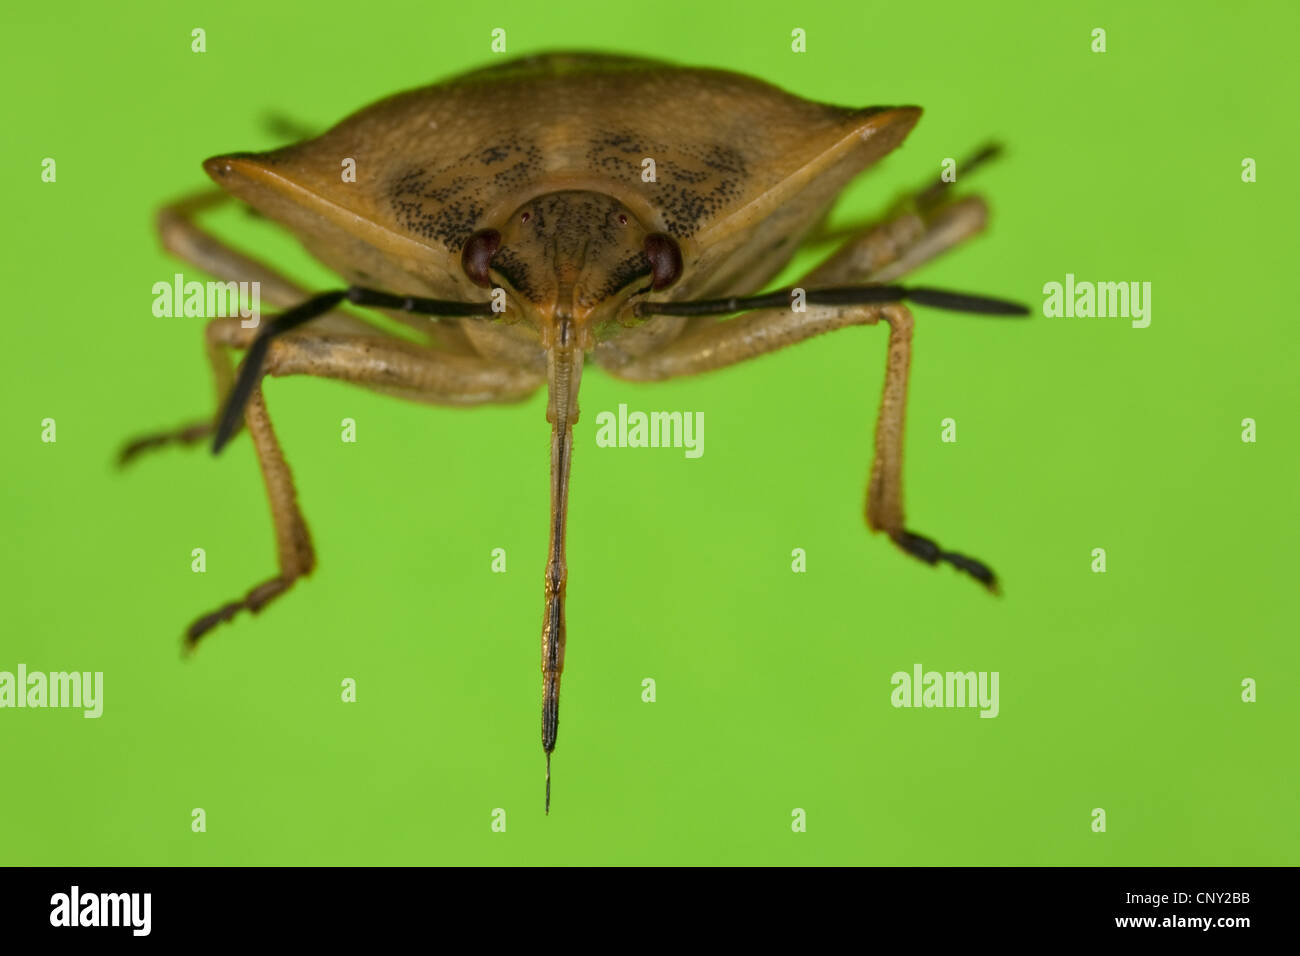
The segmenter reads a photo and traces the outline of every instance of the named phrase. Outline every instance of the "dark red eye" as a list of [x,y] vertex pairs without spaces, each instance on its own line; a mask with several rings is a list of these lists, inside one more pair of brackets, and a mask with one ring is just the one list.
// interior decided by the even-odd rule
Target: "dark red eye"
[[652,288],[657,291],[668,287],[680,277],[683,266],[680,250],[676,242],[669,236],[662,234],[649,234],[644,241],[644,254],[650,263],[652,271]]
[[489,229],[475,233],[467,240],[462,253],[462,266],[467,276],[476,284],[486,287],[492,285],[488,270],[492,259],[500,244],[501,238],[499,231]]

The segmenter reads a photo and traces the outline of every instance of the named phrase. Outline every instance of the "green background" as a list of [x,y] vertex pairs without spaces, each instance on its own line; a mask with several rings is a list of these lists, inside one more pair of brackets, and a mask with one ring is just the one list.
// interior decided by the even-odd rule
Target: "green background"
[[[73,710],[0,710],[0,864],[633,863],[637,864],[1292,864],[1300,862],[1295,822],[1297,438],[1294,274],[1294,4],[1146,4],[564,3],[315,3],[309,16],[266,3],[9,6],[3,28],[6,342],[2,357],[4,485],[0,669],[104,671],[105,716],[89,721]],[[273,573],[274,553],[264,490],[246,437],[216,460],[201,450],[168,450],[119,473],[111,463],[124,438],[190,420],[211,407],[200,320],[153,318],[151,284],[193,270],[162,254],[150,223],[158,205],[208,183],[198,164],[215,153],[278,145],[264,118],[274,111],[319,128],[384,95],[489,63],[491,29],[506,28],[510,55],[561,47],[622,51],[749,72],[807,97],[850,105],[919,103],[927,113],[904,147],[848,190],[836,222],[862,220],[992,136],[1007,144],[1006,157],[962,186],[990,198],[990,232],[918,274],[924,283],[1042,303],[1045,281],[1151,281],[1152,325],[1140,331],[1123,318],[995,320],[918,310],[905,477],[910,526],[991,563],[1006,585],[998,600],[955,573],[910,560],[863,527],[862,500],[884,360],[884,329],[851,329],[742,366],[660,385],[625,385],[594,369],[583,381],[570,528],[569,643],[552,816],[542,815],[538,643],[548,495],[544,394],[518,406],[463,410],[420,407],[326,380],[273,379],[265,389],[318,548],[319,570],[263,614],[220,628],[188,664],[177,653],[185,624]],[[913,667],[1000,672],[1001,714],[891,708],[889,675]],[[706,451],[596,449],[594,415],[622,402],[634,409],[704,411]],[[290,239],[233,208],[209,216],[209,227],[319,289],[336,283]],[[357,419],[358,443],[340,442],[341,418]],[[939,442],[942,418],[958,421],[958,443]],[[1108,53],[1090,52],[1092,28],[1108,30]],[[508,551],[508,574],[489,573],[495,547]],[[1242,157],[1258,160],[1258,183],[1241,182]],[[40,182],[41,158],[57,159],[57,183]],[[359,702],[340,703],[343,678],[357,679]],[[190,572],[192,548],[207,549],[207,574]],[[791,573],[792,548],[807,549],[808,573]],[[191,28],[207,30],[207,53],[190,52]],[[57,419],[57,444],[39,441],[44,417]],[[1258,421],[1258,443],[1241,442],[1242,418]],[[792,28],[807,30],[807,53],[790,52]],[[191,808],[206,809],[207,832],[190,832]],[[1245,677],[1258,680],[1258,703],[1240,701]],[[1107,549],[1107,573],[1089,570],[1095,547]],[[1107,832],[1091,832],[1092,808],[1107,810]],[[807,810],[807,833],[791,832],[794,807]],[[658,702],[640,700],[645,677],[657,680]],[[496,807],[508,811],[506,833],[489,828]]]

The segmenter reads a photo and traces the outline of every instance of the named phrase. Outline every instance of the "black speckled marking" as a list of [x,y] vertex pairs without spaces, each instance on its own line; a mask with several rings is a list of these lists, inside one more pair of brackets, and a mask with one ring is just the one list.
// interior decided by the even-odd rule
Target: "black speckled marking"
[[507,247],[502,247],[492,259],[492,268],[499,272],[519,294],[529,299],[536,299],[540,293],[532,283],[529,269],[526,263],[512,250]]
[[603,287],[596,292],[596,299],[601,300],[610,297],[636,279],[650,275],[652,271],[650,262],[644,253],[637,253],[622,260],[610,274],[608,280]]
[[536,216],[535,227],[539,232],[550,231],[556,241],[562,245],[589,242],[596,244],[608,244],[614,241],[614,211],[619,208],[615,200],[595,194],[576,192],[559,192],[540,196],[530,207]]
[[[706,219],[716,215],[729,203],[739,197],[749,175],[743,155],[733,147],[717,143],[686,143],[670,148],[626,130],[606,130],[595,132],[589,140],[586,158],[594,169],[616,178],[627,180],[648,191],[664,218],[666,231],[678,239],[689,237],[699,230]],[[656,183],[641,183],[641,160],[647,156],[656,160]],[[667,159],[668,155],[685,159]]]
[[[731,146],[712,142],[688,143],[670,147],[628,129],[598,130],[589,137],[585,158],[591,170],[631,184],[645,192],[662,214],[666,232],[681,240],[697,233],[704,223],[741,196],[749,175],[743,155]],[[534,143],[511,138],[461,155],[439,167],[414,166],[392,179],[388,191],[389,204],[400,226],[411,234],[439,242],[454,253],[478,227],[489,197],[530,185],[544,169],[542,150]],[[646,156],[656,159],[656,183],[641,182],[641,162]],[[545,219],[536,224],[545,229]]]
[[489,197],[509,189],[523,186],[542,169],[542,152],[536,144],[512,139],[460,155],[437,169],[425,165],[413,166],[392,179],[387,190],[389,204],[399,225],[411,234],[442,243],[449,251],[457,252],[478,226]]

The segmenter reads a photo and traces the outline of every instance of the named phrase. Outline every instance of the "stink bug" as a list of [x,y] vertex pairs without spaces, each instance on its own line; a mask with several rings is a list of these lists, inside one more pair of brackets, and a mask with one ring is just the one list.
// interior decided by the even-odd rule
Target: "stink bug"
[[[265,153],[232,153],[207,160],[204,168],[225,192],[203,193],[163,209],[158,221],[165,248],[225,280],[260,281],[262,297],[287,311],[253,330],[234,317],[210,321],[205,338],[217,385],[217,414],[184,428],[140,439],[124,448],[123,461],[148,447],[210,439],[217,453],[243,425],[251,434],[268,490],[278,547],[279,574],[190,624],[187,648],[242,609],[258,612],[314,568],[315,556],[289,471],[271,426],[260,384],[263,376],[304,374],[340,379],[416,401],[452,405],[515,401],[546,385],[551,443],[550,540],[544,574],[542,743],[546,758],[546,811],[565,648],[565,535],[573,431],[585,358],[623,380],[661,380],[723,367],[850,325],[888,324],[888,361],[866,503],[866,524],[921,561],[953,565],[993,591],[997,581],[988,567],[906,528],[901,497],[902,441],[913,318],[904,302],[982,314],[1025,315],[1026,308],[1000,300],[895,284],[901,275],[983,229],[987,212],[981,199],[953,197],[942,180],[905,197],[875,224],[856,232],[793,289],[757,294],[820,227],[837,196],[851,180],[901,143],[921,115],[916,107],[850,109],[807,101],[743,75],[614,56],[554,53],[518,60],[382,100],[315,138]],[[286,227],[347,283],[346,288],[310,295],[277,272],[215,240],[196,225],[196,214],[230,194]],[[375,309],[414,328],[422,342],[395,337],[341,306]],[[349,158],[360,172],[353,182],[340,181],[340,163]],[[245,350],[236,372],[228,354]]]

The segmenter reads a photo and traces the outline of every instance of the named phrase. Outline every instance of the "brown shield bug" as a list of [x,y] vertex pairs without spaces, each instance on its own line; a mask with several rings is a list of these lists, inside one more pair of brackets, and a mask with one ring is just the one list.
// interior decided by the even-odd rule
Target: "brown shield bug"
[[[900,276],[983,229],[988,212],[978,197],[954,198],[942,180],[903,198],[878,221],[855,232],[793,289],[759,292],[816,231],[844,186],[900,144],[921,115],[916,107],[848,109],[807,101],[743,75],[614,56],[554,54],[517,60],[383,100],[353,115],[319,137],[266,153],[234,153],[209,159],[204,167],[221,188],[164,208],[158,224],[167,249],[226,281],[258,281],[264,298],[287,311],[252,330],[235,318],[213,319],[205,335],[219,395],[216,418],[138,440],[123,450],[124,461],[154,445],[211,439],[216,452],[243,426],[252,437],[267,487],[278,544],[279,573],[188,627],[187,647],[243,609],[258,612],[314,568],[314,553],[290,473],[271,426],[260,385],[263,375],[314,375],[344,380],[416,401],[457,406],[517,400],[546,385],[551,433],[551,515],[541,635],[547,810],[565,646],[565,535],[572,441],[585,358],[624,380],[661,380],[731,365],[849,325],[888,324],[887,368],[866,502],[866,524],[923,562],[950,564],[994,590],[996,578],[984,564],[909,530],[904,523],[901,478],[904,417],[913,320],[906,303],[991,315],[1026,315],[1026,308],[996,299],[895,284]],[[196,224],[196,214],[230,195],[287,228],[347,283],[339,290],[309,294],[277,272],[217,241]],[[343,305],[378,310],[415,329],[421,343],[388,334]],[[339,175],[348,159],[360,173],[350,182]],[[232,349],[246,352],[237,372],[229,362]],[[965,169],[993,154],[986,148]]]

